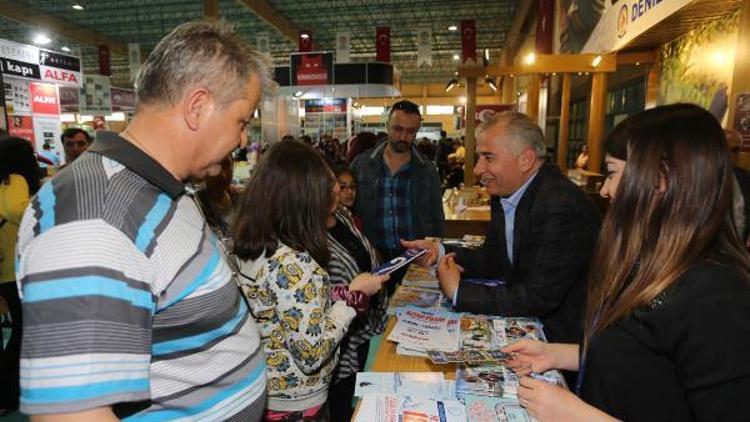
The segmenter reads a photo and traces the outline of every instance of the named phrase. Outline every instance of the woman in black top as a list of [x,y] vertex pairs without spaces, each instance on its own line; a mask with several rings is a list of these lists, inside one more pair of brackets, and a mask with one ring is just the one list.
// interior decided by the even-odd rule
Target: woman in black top
[[731,210],[733,183],[725,137],[717,121],[706,111],[694,105],[676,104],[646,111],[618,125],[608,141],[607,178],[601,192],[613,200],[604,224],[590,275],[584,342],[583,346],[521,341],[503,350],[514,355],[520,372],[541,372],[551,368],[579,370],[578,397],[569,392],[529,377],[522,377],[519,400],[539,422],[569,420],[686,421],[744,421],[750,418],[750,272],[750,259],[735,233]]

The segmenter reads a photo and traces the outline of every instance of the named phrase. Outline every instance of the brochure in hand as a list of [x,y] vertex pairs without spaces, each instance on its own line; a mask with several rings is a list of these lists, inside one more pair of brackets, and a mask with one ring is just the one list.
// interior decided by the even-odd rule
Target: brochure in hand
[[423,255],[427,253],[427,249],[407,249],[404,253],[373,269],[371,273],[378,275],[390,274],[402,267],[409,264]]

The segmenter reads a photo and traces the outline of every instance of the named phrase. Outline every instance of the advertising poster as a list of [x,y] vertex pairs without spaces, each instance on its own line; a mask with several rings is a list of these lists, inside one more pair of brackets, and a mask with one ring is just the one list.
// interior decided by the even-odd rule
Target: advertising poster
[[31,105],[32,111],[35,115],[39,114],[56,116],[60,114],[60,108],[57,90],[57,86],[50,84],[32,82],[30,85]]
[[0,40],[0,63],[3,74],[27,79],[36,80],[71,86],[81,86],[82,82],[81,75],[81,63],[80,58],[28,45],[21,44],[5,40]]
[[80,89],[75,87],[60,86],[58,90],[61,112],[64,113],[75,113],[79,111],[80,103]]
[[42,151],[45,144],[51,147],[50,151],[55,155],[63,159],[64,155],[60,137],[62,133],[59,118],[52,116],[33,116],[33,128],[35,148],[36,151]]
[[9,124],[8,131],[11,136],[23,138],[28,140],[34,145],[34,133],[32,119],[31,115],[9,115]]
[[741,135],[742,139],[740,149],[743,152],[750,152],[750,93],[744,93],[739,95],[738,94],[736,105],[734,120],[734,129]]
[[31,100],[29,88],[29,81],[22,79],[6,76],[4,79],[4,87],[7,110],[7,114],[12,115],[26,115],[31,113]]
[[134,90],[122,89],[124,88],[111,87],[111,94],[112,112],[125,112],[134,111],[136,106],[136,95]]
[[328,53],[320,52],[316,53],[292,54],[291,59],[292,85],[301,86],[328,85],[333,83],[333,53]]
[[80,102],[80,113],[91,115],[109,115],[112,111],[110,78],[108,76],[94,75],[86,75],[84,79],[84,86],[81,93]]

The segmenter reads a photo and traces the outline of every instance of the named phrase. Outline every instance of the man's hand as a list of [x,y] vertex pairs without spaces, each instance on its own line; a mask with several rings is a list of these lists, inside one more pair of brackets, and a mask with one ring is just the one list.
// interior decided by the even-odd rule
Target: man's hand
[[443,293],[449,298],[453,299],[458,288],[461,277],[461,275],[464,271],[463,267],[457,264],[455,260],[455,253],[448,253],[442,259],[437,270],[437,276]]
[[417,263],[420,267],[428,268],[433,265],[437,261],[439,254],[439,248],[437,242],[424,239],[408,241],[402,239],[400,242],[403,247],[408,249],[412,248],[417,249],[423,249],[427,250],[427,253],[413,262]]

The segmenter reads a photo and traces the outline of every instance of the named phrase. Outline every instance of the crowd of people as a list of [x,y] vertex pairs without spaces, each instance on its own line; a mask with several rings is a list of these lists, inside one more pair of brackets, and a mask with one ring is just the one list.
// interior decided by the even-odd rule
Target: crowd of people
[[[735,182],[726,137],[716,119],[698,106],[679,104],[651,109],[621,122],[606,140],[606,180],[600,194],[612,201],[604,219],[589,198],[545,160],[547,150],[540,127],[521,112],[501,112],[478,126],[476,176],[492,196],[491,221],[484,244],[473,251],[443,246],[442,180],[463,147],[449,151],[447,138],[439,143],[433,159],[421,152],[416,138],[421,122],[419,106],[404,100],[391,106],[385,135],[358,134],[344,152],[333,138],[315,146],[305,137],[272,143],[242,190],[231,187],[231,153],[246,144],[245,130],[263,93],[271,89],[269,63],[222,23],[194,22],[178,26],[151,51],[136,81],[138,108],[129,126],[121,133],[104,132],[71,164],[41,186],[33,151],[26,140],[2,138],[0,169],[2,294],[17,326],[3,358],[3,405],[13,407],[20,387],[20,409],[34,420],[153,420],[346,421],[351,417],[355,375],[364,368],[370,339],[384,330],[389,295],[403,274],[374,275],[376,265],[413,247],[429,251],[418,264],[436,269],[441,288],[457,310],[484,314],[541,318],[551,343],[521,341],[506,348],[521,379],[520,402],[536,420],[744,420],[749,412],[750,369],[750,260],[732,214]],[[554,368],[564,370],[574,393],[525,375]],[[463,277],[503,278],[505,285],[491,287],[460,282]]]

